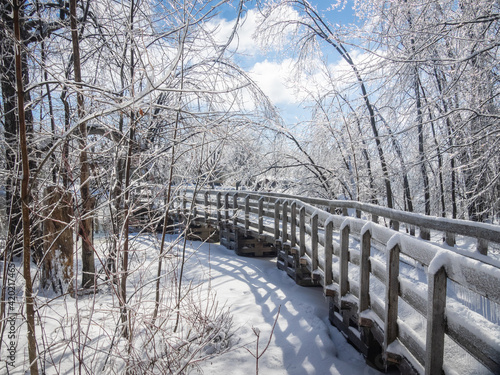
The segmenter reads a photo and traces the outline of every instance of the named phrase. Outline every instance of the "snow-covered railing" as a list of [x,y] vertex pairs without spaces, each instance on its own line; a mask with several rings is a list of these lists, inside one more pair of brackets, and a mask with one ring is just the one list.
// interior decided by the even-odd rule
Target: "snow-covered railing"
[[[396,363],[402,367],[403,363],[420,373],[433,374],[464,369],[463,365],[474,366],[500,374],[500,261],[488,255],[488,248],[494,249],[500,242],[500,227],[494,225],[418,215],[358,202],[328,200],[262,192],[205,190],[198,191],[188,190],[177,196],[177,213],[198,217],[216,224],[228,223],[234,226],[274,240],[279,247],[296,254],[317,283],[323,286],[326,296],[332,301],[330,319],[368,358],[377,340],[386,364]],[[472,250],[465,246],[473,238],[478,250]],[[420,237],[412,236],[416,227]],[[292,256],[285,250],[282,257]]]

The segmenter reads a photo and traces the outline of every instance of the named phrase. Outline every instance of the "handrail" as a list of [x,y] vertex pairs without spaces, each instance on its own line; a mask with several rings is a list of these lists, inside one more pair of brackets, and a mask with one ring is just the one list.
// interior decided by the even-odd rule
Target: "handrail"
[[[488,305],[500,312],[500,262],[486,255],[487,242],[500,243],[500,228],[495,225],[429,217],[358,202],[328,200],[265,192],[205,190],[186,190],[179,196],[178,210],[184,212],[193,209],[204,221],[213,220],[218,225],[228,225],[276,241],[277,246],[288,246],[296,250],[301,265],[322,285],[344,319],[332,318],[353,343],[360,340],[343,321],[354,319],[359,331],[364,327],[372,327],[380,335],[385,360],[391,362],[403,357],[419,372],[430,374],[441,372],[444,361],[444,336],[448,336],[480,363],[495,373],[500,373],[500,343],[488,339],[488,330],[500,331],[499,321],[491,322],[478,315],[474,321],[465,323],[455,311],[458,302],[447,294],[447,280],[468,293],[475,293]],[[397,230],[399,225],[388,228],[374,221],[361,218],[359,211],[355,217],[347,216],[346,209],[355,209],[379,217],[412,225],[428,230],[436,230],[452,236],[456,234],[476,238],[481,254],[468,252],[412,236]],[[398,301],[403,299],[408,305],[427,320],[427,337],[423,344],[413,331],[400,321]],[[427,277],[427,283],[417,282],[422,291],[415,287],[401,271],[403,257],[411,259]],[[385,292],[376,293],[369,290],[372,282],[385,284]],[[356,278],[349,274],[350,267],[358,267],[360,277]],[[350,248],[350,237],[359,240],[359,248]],[[189,207],[186,194],[191,195],[190,200],[196,207]],[[374,256],[374,249],[379,250],[383,257]],[[337,208],[343,209],[342,216],[335,213]],[[334,233],[338,240],[331,239]],[[193,192],[198,195],[192,200]]]
[[[332,211],[337,208],[344,209],[351,209],[364,212],[373,215],[377,218],[382,217],[398,223],[403,223],[426,230],[433,230],[441,232],[449,236],[455,234],[478,239],[478,251],[486,256],[488,242],[492,242],[500,244],[500,226],[487,223],[475,222],[464,220],[429,216],[417,213],[411,213],[379,206],[374,204],[345,200],[330,200],[319,198],[313,198],[280,193],[247,191],[243,190],[210,190],[200,189],[197,194],[202,194],[206,192],[213,194],[217,193],[244,196],[244,195],[257,196],[263,196],[277,198],[283,198],[293,201],[299,201],[314,206],[322,206],[327,207]],[[454,242],[446,242],[453,247]],[[192,192],[192,189],[186,189],[186,192]]]

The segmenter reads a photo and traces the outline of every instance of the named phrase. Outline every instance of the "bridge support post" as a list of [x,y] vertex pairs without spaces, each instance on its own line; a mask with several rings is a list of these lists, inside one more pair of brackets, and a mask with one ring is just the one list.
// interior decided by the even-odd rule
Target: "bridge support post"
[[222,221],[221,218],[221,210],[222,206],[221,201],[221,192],[218,192],[216,195],[216,208],[217,210],[216,215],[217,225],[220,227]]
[[288,203],[287,201],[283,201],[282,208],[282,242],[287,244],[288,240]]
[[439,269],[428,274],[428,294],[427,317],[426,351],[425,370],[425,375],[442,374],[444,348],[445,324],[446,291],[447,277],[446,272],[444,267],[440,267]]
[[239,210],[238,203],[238,193],[235,193],[233,196],[232,212],[233,220],[233,226],[236,230],[238,223],[238,208]]
[[288,203],[285,201],[283,204],[283,235],[281,244],[277,247],[277,265],[279,269],[286,271],[291,278],[295,280],[296,278],[296,270],[295,259],[293,254],[296,253],[295,243],[296,225],[296,204],[294,201],[291,205],[291,215],[290,219],[291,229],[290,242],[288,242],[287,228],[288,222]]
[[280,239],[280,204],[279,200],[275,200],[274,207],[274,239],[277,243]]
[[332,284],[333,280],[332,266],[333,260],[333,245],[332,241],[333,233],[333,222],[329,221],[325,227],[325,269],[324,267],[325,279],[324,283],[325,288]]
[[339,262],[339,279],[340,300],[349,292],[348,272],[349,245],[349,239],[350,229],[349,225],[344,225],[341,231],[340,242],[341,242]]
[[209,220],[209,194],[210,193],[206,192],[204,194],[204,216],[205,222],[208,226]]
[[299,210],[299,257],[301,257],[306,254],[305,253],[305,207],[301,207]]
[[385,314],[384,337],[384,354],[386,362],[392,362],[397,363],[399,360],[389,353],[388,348],[398,337],[398,323],[397,325],[398,313],[399,285],[399,270],[400,248],[398,243],[388,250],[387,257],[386,292],[386,305]]
[[371,239],[371,234],[369,230],[366,230],[362,235],[361,247],[360,270],[360,281],[359,304],[358,308],[359,310],[359,315],[363,311],[369,308],[370,301],[369,300],[370,274],[370,261]]
[[311,278],[315,281],[320,281],[320,275],[316,273],[318,266],[319,261],[318,260],[318,215],[316,212],[311,218],[311,242],[312,248],[311,259],[312,263],[311,272]]
[[260,197],[258,201],[258,234],[261,235],[263,234],[263,209],[264,197]]
[[248,232],[250,228],[250,198],[248,194],[245,198],[245,214],[244,218],[245,222],[245,232]]
[[293,249],[296,245],[296,231],[297,227],[296,225],[297,211],[296,202],[292,202],[291,207],[291,215],[290,222],[291,226],[290,241],[290,245]]

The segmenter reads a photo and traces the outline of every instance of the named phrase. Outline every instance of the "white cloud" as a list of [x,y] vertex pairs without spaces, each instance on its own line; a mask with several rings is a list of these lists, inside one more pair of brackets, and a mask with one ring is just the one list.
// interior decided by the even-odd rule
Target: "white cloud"
[[266,60],[257,63],[250,69],[249,74],[250,76],[275,105],[286,104],[298,104],[304,96],[297,93],[293,86],[293,79],[292,72],[294,60],[290,59],[287,59],[281,62],[276,62],[270,61]]
[[[299,14],[291,7],[279,7],[277,11],[272,14],[267,21],[258,40],[254,37],[259,26],[263,20],[260,12],[256,9],[250,9],[245,12],[243,17],[239,21],[236,34],[233,39],[230,45],[230,49],[238,53],[252,57],[261,56],[265,51],[276,51],[285,48],[289,41],[289,37],[294,31],[294,27],[284,28],[278,33],[271,33],[271,35],[266,35],[267,28],[266,25],[272,25],[280,20],[289,21],[299,19]],[[233,31],[236,20],[216,19],[208,23],[209,27],[213,28],[214,32],[213,36],[218,43],[222,44],[227,42],[230,36]]]
[[[253,37],[259,22],[259,13],[252,9],[246,12],[244,18],[240,19],[237,29],[237,32],[230,45],[230,49],[239,53],[254,56],[260,53],[260,48]],[[226,44],[234,28],[236,20],[217,19],[209,22],[208,27],[213,29],[213,36],[216,42],[220,44]]]

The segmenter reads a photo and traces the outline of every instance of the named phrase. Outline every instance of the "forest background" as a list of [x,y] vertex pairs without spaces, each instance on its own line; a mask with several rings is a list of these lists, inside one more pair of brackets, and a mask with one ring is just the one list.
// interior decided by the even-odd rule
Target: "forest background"
[[[131,339],[130,313],[126,301],[129,270],[129,230],[137,213],[149,214],[147,232],[167,227],[168,208],[175,191],[187,185],[275,191],[334,199],[350,199],[428,215],[497,223],[500,212],[500,127],[499,94],[500,2],[493,0],[465,1],[339,1],[334,4],[302,0],[236,1],[105,1],[2,1],[0,5],[1,153],[2,212],[0,227],[3,260],[23,252],[24,293],[32,372],[36,363],[33,286],[52,289],[55,293],[66,294],[68,287],[53,282],[53,274],[31,276],[30,266],[46,261],[47,238],[43,224],[60,205],[72,208],[67,220],[58,219],[62,226],[83,239],[81,248],[68,247],[81,252],[81,270],[70,277],[84,290],[94,289],[99,271],[115,282],[122,336]],[[107,238],[107,247],[98,254],[92,244],[99,233]],[[4,262],[3,302],[6,294],[7,262]],[[160,205],[165,214],[155,215]]]

